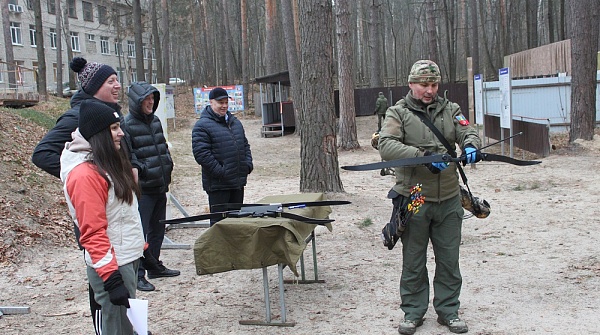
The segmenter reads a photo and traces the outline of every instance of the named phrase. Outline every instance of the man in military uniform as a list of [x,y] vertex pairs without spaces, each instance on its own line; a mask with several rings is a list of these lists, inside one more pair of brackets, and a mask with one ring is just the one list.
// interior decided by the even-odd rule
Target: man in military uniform
[[385,114],[388,107],[388,103],[387,99],[384,95],[383,92],[378,92],[378,97],[376,101],[376,107],[375,112],[378,116],[378,126],[377,130],[378,132],[381,130],[382,122],[385,117]]
[[[458,176],[456,163],[439,163],[416,166],[395,167],[396,183],[388,196],[396,207],[406,206],[411,187],[421,183],[425,202],[417,213],[412,216],[401,235],[403,262],[400,286],[401,308],[405,314],[398,330],[400,334],[414,334],[417,327],[422,325],[428,306],[430,291],[427,264],[427,247],[431,239],[435,258],[435,275],[433,281],[434,294],[433,305],[438,316],[437,322],[448,327],[452,333],[464,333],[468,331],[466,323],[459,318],[458,312],[460,305],[459,298],[462,282],[459,264],[459,248],[461,240],[461,230],[464,211],[461,205]],[[464,162],[469,164],[479,161],[481,156],[477,150],[480,146],[480,140],[477,132],[464,117],[458,105],[437,94],[441,77],[437,64],[429,60],[419,60],[412,67],[408,78],[410,90],[406,97],[388,109],[380,134],[378,148],[382,159],[386,161],[405,158],[447,153],[447,149],[418,114],[429,119],[453,148],[458,143],[466,158]]]

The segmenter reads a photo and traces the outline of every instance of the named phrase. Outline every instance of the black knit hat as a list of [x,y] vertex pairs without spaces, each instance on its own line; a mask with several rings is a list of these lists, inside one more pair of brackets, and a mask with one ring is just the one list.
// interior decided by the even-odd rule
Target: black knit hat
[[211,99],[220,100],[225,98],[229,98],[229,96],[226,90],[220,87],[216,87],[209,92],[209,99]]
[[87,60],[81,57],[74,57],[70,64],[70,68],[75,72],[76,72],[82,88],[87,94],[93,95],[97,92],[107,79],[109,77],[117,72],[113,68],[107,65],[95,62],[88,63]]
[[92,99],[86,99],[80,104],[79,127],[79,131],[84,138],[88,140],[94,135],[109,127],[114,123],[120,122],[120,117],[116,110],[109,106],[99,101]]

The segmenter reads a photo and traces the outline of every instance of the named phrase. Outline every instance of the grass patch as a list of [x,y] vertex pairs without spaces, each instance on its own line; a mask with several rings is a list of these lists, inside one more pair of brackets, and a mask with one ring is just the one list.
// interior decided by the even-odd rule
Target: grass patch
[[11,112],[29,120],[36,124],[41,126],[47,129],[51,129],[56,123],[56,118],[52,117],[47,114],[31,109],[10,109]]
[[359,226],[362,227],[362,228],[371,226],[373,223],[373,221],[369,218],[367,218],[365,219],[361,222]]

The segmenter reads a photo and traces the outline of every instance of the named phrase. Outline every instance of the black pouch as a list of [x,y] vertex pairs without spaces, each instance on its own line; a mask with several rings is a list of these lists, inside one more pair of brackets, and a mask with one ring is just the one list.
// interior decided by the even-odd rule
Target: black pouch
[[401,195],[392,189],[388,194],[388,198],[392,199],[393,208],[391,217],[389,222],[383,227],[381,237],[385,246],[390,250],[392,250],[397,242],[400,238],[405,228],[401,223],[406,215],[406,202],[408,198]]

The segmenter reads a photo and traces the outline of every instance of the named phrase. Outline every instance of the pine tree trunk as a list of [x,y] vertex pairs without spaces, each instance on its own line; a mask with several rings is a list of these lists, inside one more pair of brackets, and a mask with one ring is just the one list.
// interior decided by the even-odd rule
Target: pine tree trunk
[[569,136],[569,141],[573,143],[576,139],[593,140],[596,115],[597,58],[599,31],[599,14],[600,6],[597,0],[571,0],[572,17],[571,46],[572,71],[571,90],[571,124]]
[[335,121],[333,91],[333,75],[332,6],[331,0],[300,0],[299,5],[300,15],[302,100],[305,108],[301,118],[301,152],[300,192],[343,192],[343,187],[339,175],[335,127]]
[[47,100],[47,86],[46,65],[44,47],[44,36],[42,23],[41,0],[34,0],[34,11],[36,31],[35,35],[37,47],[36,47],[38,63],[37,76],[38,92],[41,100]]
[[339,117],[339,147],[344,150],[356,149],[360,147],[357,137],[354,94],[355,83],[354,78],[354,61],[352,43],[351,19],[350,6],[348,2],[338,0],[335,6],[337,42],[339,101],[340,114]]

